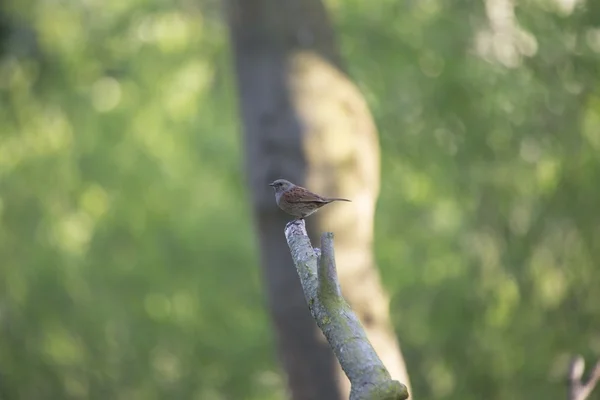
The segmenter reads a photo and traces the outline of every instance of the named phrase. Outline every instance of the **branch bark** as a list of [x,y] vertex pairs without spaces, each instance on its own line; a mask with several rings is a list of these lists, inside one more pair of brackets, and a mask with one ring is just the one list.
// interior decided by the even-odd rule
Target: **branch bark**
[[286,224],[285,234],[310,312],[329,343],[344,372],[350,381],[351,385],[350,400],[400,400],[409,398],[407,387],[392,378],[372,346],[359,320],[343,297],[341,291],[336,268],[332,232],[323,233],[321,237],[321,250],[313,249],[305,227],[305,222],[301,220]]
[[584,382],[582,378],[585,368],[585,362],[582,356],[577,356],[572,360],[569,370],[569,387],[568,400],[583,400],[587,399],[600,379],[600,360],[597,361],[587,381]]

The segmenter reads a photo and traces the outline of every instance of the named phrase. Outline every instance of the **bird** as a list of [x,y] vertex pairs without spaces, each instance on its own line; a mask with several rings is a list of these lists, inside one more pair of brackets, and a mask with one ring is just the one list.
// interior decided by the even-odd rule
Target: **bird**
[[344,198],[330,198],[321,196],[314,193],[303,187],[294,184],[284,179],[278,179],[269,184],[274,190],[277,206],[288,214],[297,217],[292,222],[306,218],[314,213],[323,206],[335,201],[341,201],[350,202],[352,201]]

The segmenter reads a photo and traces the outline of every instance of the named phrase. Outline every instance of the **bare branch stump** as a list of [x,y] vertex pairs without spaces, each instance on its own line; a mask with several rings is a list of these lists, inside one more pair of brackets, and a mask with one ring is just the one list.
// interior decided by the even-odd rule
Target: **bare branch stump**
[[583,400],[587,399],[600,379],[600,359],[593,367],[589,377],[585,382],[583,379],[583,375],[585,367],[585,362],[582,356],[577,356],[572,361],[570,365],[568,374],[569,386],[568,400]]
[[327,339],[351,384],[350,400],[403,400],[409,397],[406,386],[397,381],[393,380],[369,341],[360,322],[342,295],[336,269],[333,242],[333,233],[327,232],[321,236],[321,250],[313,249],[305,227],[304,220],[287,223],[285,230],[285,234],[289,248],[301,282],[306,300],[312,315]]

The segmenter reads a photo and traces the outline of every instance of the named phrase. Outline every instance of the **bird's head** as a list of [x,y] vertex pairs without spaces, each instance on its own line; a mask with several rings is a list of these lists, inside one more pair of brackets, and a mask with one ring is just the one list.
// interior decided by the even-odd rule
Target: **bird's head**
[[284,179],[278,179],[268,185],[275,189],[273,190],[277,193],[281,193],[295,186],[294,184]]

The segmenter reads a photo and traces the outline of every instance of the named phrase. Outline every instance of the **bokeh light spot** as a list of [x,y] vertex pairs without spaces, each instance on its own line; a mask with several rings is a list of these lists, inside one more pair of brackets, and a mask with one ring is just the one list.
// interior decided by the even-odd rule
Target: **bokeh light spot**
[[100,112],[107,112],[115,108],[119,103],[121,99],[121,88],[119,82],[115,79],[111,77],[105,77],[100,79],[93,84],[91,95],[92,99],[92,103],[95,109]]

